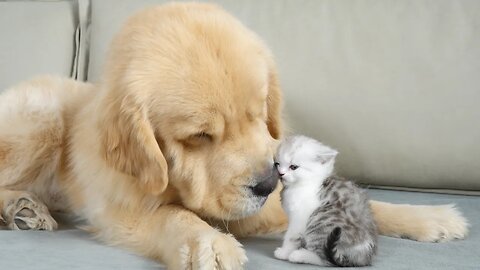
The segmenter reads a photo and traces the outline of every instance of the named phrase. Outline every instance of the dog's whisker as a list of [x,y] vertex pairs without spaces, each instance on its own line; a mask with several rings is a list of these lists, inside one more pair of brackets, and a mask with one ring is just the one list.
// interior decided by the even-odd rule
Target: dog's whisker
[[[239,219],[237,219],[238,226],[240,231],[240,234],[243,235],[243,229],[242,227]],[[246,205],[245,201],[242,205],[242,213],[244,213]]]
[[[226,229],[228,233],[230,233],[229,228],[229,220],[227,220],[227,224]],[[229,218],[231,213],[232,208],[230,208],[228,215]]]

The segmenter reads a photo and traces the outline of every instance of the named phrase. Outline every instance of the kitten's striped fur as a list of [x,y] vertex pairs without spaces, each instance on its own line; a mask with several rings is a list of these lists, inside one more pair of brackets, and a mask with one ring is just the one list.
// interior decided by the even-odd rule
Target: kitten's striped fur
[[368,203],[368,198],[363,190],[358,187],[351,181],[335,176],[331,176],[325,179],[319,192],[320,201],[323,202],[310,216],[304,236],[305,248],[309,250],[314,250],[322,259],[327,260],[334,265],[341,266],[360,266],[371,265],[372,259],[376,250],[377,236],[376,227]]

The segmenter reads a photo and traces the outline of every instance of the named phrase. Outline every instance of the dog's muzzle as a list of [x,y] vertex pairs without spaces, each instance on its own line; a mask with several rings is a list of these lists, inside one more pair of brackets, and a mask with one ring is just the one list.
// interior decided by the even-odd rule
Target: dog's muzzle
[[276,187],[278,182],[279,176],[278,172],[275,166],[271,166],[256,177],[256,179],[260,179],[258,180],[256,185],[250,187],[253,194],[257,196],[265,197],[272,193]]

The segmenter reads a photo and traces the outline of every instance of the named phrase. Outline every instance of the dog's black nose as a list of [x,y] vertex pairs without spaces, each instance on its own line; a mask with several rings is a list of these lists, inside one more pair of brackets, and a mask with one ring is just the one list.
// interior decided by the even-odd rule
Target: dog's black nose
[[272,193],[275,188],[276,188],[279,177],[279,176],[278,172],[274,166],[272,166],[272,167],[266,170],[257,177],[260,181],[254,186],[250,187],[254,195],[259,196],[265,197]]

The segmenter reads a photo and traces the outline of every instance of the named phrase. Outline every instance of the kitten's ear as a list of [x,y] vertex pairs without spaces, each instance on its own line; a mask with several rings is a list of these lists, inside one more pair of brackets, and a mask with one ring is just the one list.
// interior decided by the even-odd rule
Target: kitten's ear
[[317,156],[317,160],[320,161],[321,164],[325,164],[331,161],[332,160],[334,160],[338,153],[338,152],[334,150],[330,150],[332,151],[322,153]]

